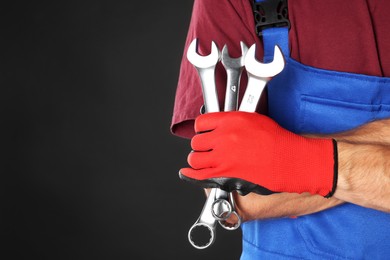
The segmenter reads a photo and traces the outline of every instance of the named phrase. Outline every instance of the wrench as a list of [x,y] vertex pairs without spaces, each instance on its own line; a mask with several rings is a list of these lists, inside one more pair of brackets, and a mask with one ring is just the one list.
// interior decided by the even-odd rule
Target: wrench
[[218,112],[220,111],[217,93],[215,85],[215,67],[220,59],[220,52],[216,46],[215,42],[212,42],[211,49],[211,53],[207,56],[202,56],[197,53],[197,39],[194,39],[189,46],[187,52],[187,58],[194,66],[196,68],[200,78],[204,102],[205,104],[205,113],[214,112]]
[[[193,224],[188,233],[188,239],[192,246],[198,249],[203,249],[209,246],[214,243],[215,239],[216,232],[215,231],[217,222],[212,213],[212,205],[215,199],[216,192],[216,188],[212,188],[210,193],[208,197],[200,215],[196,222]],[[209,238],[204,238],[209,234]]]
[[247,52],[248,48],[243,42],[240,42],[242,56],[238,58],[232,58],[229,54],[227,45],[223,46],[222,52],[221,61],[226,71],[227,75],[227,84],[226,89],[225,100],[224,111],[233,111],[237,109],[239,86],[241,74],[244,68],[244,59]]
[[[244,60],[246,53],[248,49],[246,45],[241,41],[240,43],[242,56],[238,58],[233,58],[229,55],[228,46],[226,45],[222,48],[221,62],[226,70],[227,76],[226,92],[225,97],[224,111],[230,111],[237,110],[238,96],[239,91],[240,81],[241,74],[244,68]],[[228,218],[233,219],[225,215],[225,219],[218,219],[221,226],[228,230],[234,230],[238,228],[241,223],[241,219],[236,210],[235,209],[235,205],[234,198],[232,194],[222,190],[217,190],[217,197],[225,199],[223,200],[216,200],[213,205],[219,204],[223,204],[227,199],[231,204],[231,214],[233,214],[236,221],[234,224],[231,224],[226,221]],[[220,210],[220,212],[225,212],[227,211]]]
[[[203,208],[200,216],[190,229],[188,234],[188,238],[190,242],[195,248],[202,249],[207,247],[213,243],[215,239],[216,220],[218,220],[221,226],[228,230],[233,230],[238,228],[241,223],[241,219],[234,209],[235,204],[232,194],[222,190],[214,188],[209,195]],[[216,45],[212,41],[211,52],[208,56],[200,56],[197,52],[197,39],[193,39],[187,51],[187,58],[194,66],[197,70],[201,80],[202,91],[205,104],[204,108],[206,112],[219,112],[219,107],[218,98],[215,83],[215,67],[221,56]],[[241,42],[242,57],[234,59],[229,56],[227,45],[223,48],[222,57],[222,62],[225,67],[228,76],[227,85],[227,94],[225,98],[225,110],[229,111],[237,109],[238,92],[240,76],[244,66],[244,59],[247,48],[245,44]],[[204,230],[205,227],[209,232],[211,238],[201,245],[196,243],[194,236],[200,230]],[[233,212],[235,223],[231,224],[226,221]]]
[[270,78],[276,75],[282,71],[284,67],[285,63],[284,57],[281,50],[279,46],[275,45],[274,52],[274,57],[272,62],[268,63],[262,63],[257,60],[255,55],[256,51],[256,46],[254,43],[249,49],[245,57],[245,68],[248,74],[248,83],[242,100],[238,111],[255,112],[258,103],[262,93],[266,85]]
[[[214,41],[212,42],[210,55],[202,56],[197,53],[197,39],[194,39],[189,46],[187,52],[187,58],[194,66],[196,68],[200,78],[204,102],[204,108],[206,113],[213,112],[220,112],[218,97],[215,82],[215,67],[220,59],[220,53]],[[220,208],[216,207],[213,207],[213,202],[217,200],[216,196],[217,188],[213,188],[207,198],[199,218],[197,220],[189,230],[188,235],[189,242],[197,249],[204,249],[211,245],[215,240],[215,232],[217,220],[214,216],[215,210],[225,210],[224,206]],[[197,244],[195,240],[195,236],[199,231],[204,230],[205,227],[210,235],[210,239],[205,241],[201,244]],[[218,212],[217,216],[224,216],[225,214]],[[232,211],[229,207],[228,211]]]

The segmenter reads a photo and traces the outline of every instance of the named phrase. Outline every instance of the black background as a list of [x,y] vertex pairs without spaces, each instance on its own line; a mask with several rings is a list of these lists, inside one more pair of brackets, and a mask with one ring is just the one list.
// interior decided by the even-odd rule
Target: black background
[[190,141],[172,135],[169,129],[180,62],[191,13],[193,2],[188,0],[164,1],[96,1],[11,2],[0,8],[1,30],[0,73],[1,133],[1,259],[238,259],[241,251],[241,231],[228,232],[218,227],[216,243],[204,251],[192,248],[187,239],[187,231],[200,214],[205,198],[201,189],[180,181],[177,175],[178,168],[185,166]]

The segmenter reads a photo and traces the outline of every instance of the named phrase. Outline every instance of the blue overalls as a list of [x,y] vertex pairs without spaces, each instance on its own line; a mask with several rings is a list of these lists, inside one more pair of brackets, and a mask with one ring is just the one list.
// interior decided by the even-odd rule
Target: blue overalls
[[[359,126],[371,121],[390,117],[390,78],[386,78],[318,69],[301,64],[289,57],[288,42],[288,29],[281,29],[276,33],[271,30],[269,35],[263,33],[265,60],[272,58],[274,44],[280,45],[286,56],[286,67],[281,73],[270,81],[268,85],[269,115],[283,127],[296,133],[324,133],[328,134],[348,130]],[[254,259],[390,259],[390,214],[347,203],[318,213],[292,219],[288,218],[247,222],[242,225],[243,239],[243,249],[241,260]]]

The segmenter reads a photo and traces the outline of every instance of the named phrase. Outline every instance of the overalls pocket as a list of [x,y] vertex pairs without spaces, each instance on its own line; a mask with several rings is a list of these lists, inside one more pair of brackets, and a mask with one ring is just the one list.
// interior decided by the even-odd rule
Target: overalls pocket
[[313,96],[302,94],[301,97],[301,114],[299,124],[299,132],[303,133],[307,132],[316,133],[322,133],[326,134],[344,131],[355,128],[363,124],[382,118],[386,117],[390,111],[390,104],[367,104],[326,98]]

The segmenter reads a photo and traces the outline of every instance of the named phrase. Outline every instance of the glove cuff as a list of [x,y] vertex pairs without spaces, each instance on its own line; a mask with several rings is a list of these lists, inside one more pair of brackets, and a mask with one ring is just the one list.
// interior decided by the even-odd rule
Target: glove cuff
[[290,133],[284,139],[278,140],[279,143],[275,152],[274,157],[277,161],[274,165],[276,172],[287,175],[283,179],[289,181],[282,183],[275,183],[274,191],[283,191],[297,193],[307,192],[320,195],[324,197],[331,197],[334,193],[336,188],[338,172],[337,153],[337,142],[332,139],[326,139],[308,138]]
[[334,168],[333,183],[332,190],[325,196],[323,197],[328,198],[332,197],[336,190],[338,178],[338,152],[337,141],[334,139],[332,139],[333,144],[334,160]]

